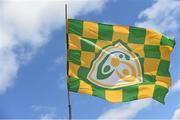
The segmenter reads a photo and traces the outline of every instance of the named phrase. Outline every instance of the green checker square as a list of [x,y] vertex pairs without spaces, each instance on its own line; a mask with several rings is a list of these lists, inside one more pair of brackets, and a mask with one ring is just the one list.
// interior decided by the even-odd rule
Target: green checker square
[[69,55],[69,62],[70,62],[80,65],[80,62],[81,52],[77,50],[70,50],[68,51]]
[[68,84],[69,90],[74,92],[78,92],[79,87],[80,83],[79,79],[78,79],[71,77],[72,78],[68,78]]
[[140,57],[141,58],[138,58],[141,66],[142,74],[144,74],[144,65],[143,67],[144,63],[144,58]]
[[160,63],[158,68],[157,75],[162,76],[170,76],[169,69],[170,62],[165,60],[160,60]]
[[[83,80],[86,80],[87,78],[88,72],[89,74],[89,69],[85,67],[80,66],[78,70],[78,77]],[[88,80],[88,82],[89,82],[89,81]]]
[[82,36],[83,30],[83,21],[71,19],[68,19],[68,33],[72,33],[76,34],[80,36]]
[[154,89],[153,99],[154,99],[164,104],[164,102],[165,104],[164,99],[168,91],[168,89],[158,85],[155,85],[155,91]]
[[156,58],[160,59],[161,54],[160,53],[160,46],[156,45],[144,45],[144,47],[145,57],[150,58]]
[[172,47],[173,48],[175,44],[175,41],[172,40],[164,36],[162,36],[160,44],[163,45],[167,45]]
[[134,27],[130,26],[132,27],[129,27],[129,34],[128,41],[129,43],[144,44],[145,43],[146,29],[142,28]]
[[123,87],[123,102],[131,101],[134,100],[138,99],[137,95],[138,97],[138,86],[137,85],[133,85],[131,86]]
[[105,90],[101,88],[93,86],[92,88],[93,92],[93,96],[95,96],[105,99]]
[[109,41],[113,40],[112,39],[113,31],[113,26],[111,25],[99,24],[99,28],[98,39]]
[[94,52],[95,51],[96,41],[98,40],[93,39],[91,39],[87,38],[89,39],[83,38],[80,39],[81,43],[81,48],[83,51]]
[[155,83],[156,79],[156,76],[152,75],[145,75],[144,73],[143,78],[143,83]]

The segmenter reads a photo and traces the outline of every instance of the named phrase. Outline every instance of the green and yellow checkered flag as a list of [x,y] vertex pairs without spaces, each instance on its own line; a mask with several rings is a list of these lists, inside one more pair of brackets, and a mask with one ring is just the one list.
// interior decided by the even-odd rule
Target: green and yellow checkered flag
[[169,71],[170,59],[170,55],[172,51],[176,41],[171,40],[160,33],[152,30],[137,27],[127,26],[120,26],[110,25],[92,22],[88,21],[84,21],[72,19],[68,19],[68,85],[70,91],[77,92],[99,97],[112,102],[123,102],[146,98],[152,98],[162,103],[164,103],[165,94],[166,95],[171,84],[170,72]]

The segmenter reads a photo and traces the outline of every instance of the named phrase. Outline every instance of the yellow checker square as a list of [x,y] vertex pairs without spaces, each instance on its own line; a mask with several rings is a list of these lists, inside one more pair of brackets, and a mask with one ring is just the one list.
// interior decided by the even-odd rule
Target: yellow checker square
[[95,51],[96,53],[100,51],[101,50],[103,49],[101,48],[108,46],[108,45],[112,45],[112,42],[110,41],[97,40],[95,48]]
[[161,41],[162,34],[153,30],[149,29],[146,29],[146,33],[145,42],[146,45],[160,45],[160,41]]
[[161,58],[161,59],[166,60],[168,60],[169,62],[170,58],[170,55],[173,48],[169,46],[165,45],[161,45],[163,46],[160,46]]
[[88,84],[82,80],[80,80],[80,83],[78,92],[81,93],[85,94],[92,95],[93,91],[92,92],[92,87]]
[[72,77],[78,78],[78,73],[79,65],[77,65],[73,63],[69,62],[69,76]]
[[126,43],[128,42],[129,28],[128,26],[113,26],[113,32],[112,41],[114,42],[118,40],[121,40]]
[[156,84],[162,86],[166,88],[169,88],[171,85],[171,78],[169,77],[160,76],[156,76]]
[[157,70],[160,62],[160,59],[148,58],[144,58],[144,74],[152,75],[156,75],[157,74]]
[[139,90],[138,95],[138,99],[149,98],[153,97],[154,89],[155,85],[149,84],[151,85],[140,85],[138,88],[138,92]]
[[68,44],[69,46],[68,45],[69,49],[77,50],[81,50],[80,36],[73,34],[68,34],[68,39],[69,37],[68,42]]
[[95,39],[98,39],[98,24],[93,22],[85,21],[83,23],[83,37]]
[[92,61],[95,57],[95,53],[91,52],[82,51],[81,54],[81,66],[85,67],[90,68],[91,63]]
[[105,96],[106,100],[107,100],[111,102],[122,102],[123,94],[122,90],[112,90],[114,91],[110,90],[105,90]]
[[139,56],[144,57],[144,45],[142,44],[138,44],[128,43],[128,47],[134,52],[138,54]]

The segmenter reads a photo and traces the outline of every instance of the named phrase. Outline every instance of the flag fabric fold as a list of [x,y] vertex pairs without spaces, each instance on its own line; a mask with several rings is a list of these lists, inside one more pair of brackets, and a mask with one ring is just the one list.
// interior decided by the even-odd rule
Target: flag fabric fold
[[164,104],[164,99],[166,95],[171,84],[171,78],[169,70],[170,60],[170,56],[175,44],[175,41],[154,30],[130,26],[121,26],[104,24],[87,21],[78,20],[74,19],[68,19],[68,51],[68,85],[70,91],[75,92],[86,94],[99,97],[111,102],[123,102],[146,98],[152,98]]

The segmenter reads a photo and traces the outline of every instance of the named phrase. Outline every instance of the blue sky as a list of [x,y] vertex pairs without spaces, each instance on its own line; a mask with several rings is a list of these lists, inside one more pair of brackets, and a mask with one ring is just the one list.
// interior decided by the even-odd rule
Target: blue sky
[[82,118],[90,118],[94,119],[103,118],[113,118],[118,119],[122,118],[129,119],[135,119],[144,118],[148,119],[152,118],[173,119],[180,118],[180,75],[180,64],[177,63],[180,59],[179,53],[180,49],[179,40],[180,24],[178,20],[180,20],[180,2],[175,0],[121,0],[80,0],[76,1],[64,0],[60,0],[51,2],[47,0],[44,1],[40,0],[36,1],[32,0],[16,0],[15,2],[2,0],[0,3],[0,15],[2,19],[0,21],[0,118],[39,118],[43,119],[52,118],[68,118],[67,96],[66,81],[66,65],[65,52],[66,54],[64,11],[64,3],[68,2],[69,17],[84,20],[89,20],[99,22],[121,25],[133,25],[153,28],[163,33],[168,36],[176,38],[176,45],[171,57],[171,65],[170,70],[173,80],[173,84],[166,98],[166,104],[164,105],[150,99],[141,100],[125,103],[111,103],[99,98],[86,95],[83,94],[71,93],[72,114],[73,118],[79,119]]

